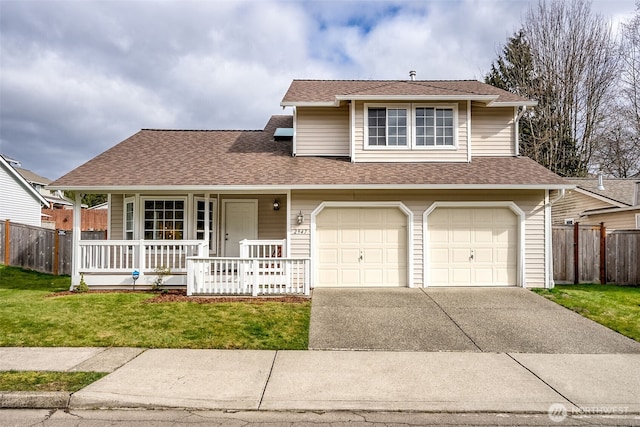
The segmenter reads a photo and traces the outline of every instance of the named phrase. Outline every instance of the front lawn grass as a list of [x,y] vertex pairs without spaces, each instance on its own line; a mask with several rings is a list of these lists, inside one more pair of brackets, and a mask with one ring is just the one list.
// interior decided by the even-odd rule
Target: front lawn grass
[[98,380],[108,374],[100,372],[56,372],[34,371],[4,371],[0,373],[0,391],[6,392],[23,391],[30,391],[49,392],[54,391],[75,392]]
[[558,285],[553,289],[548,290],[540,289],[534,289],[537,293],[565,307],[635,340],[640,342],[640,286],[625,286],[590,284],[581,284],[579,285]]
[[0,265],[0,346],[71,346],[174,348],[267,349],[307,349],[310,311],[310,302],[222,302],[207,304],[188,302],[143,303],[157,295],[152,293],[90,293],[51,297],[50,293],[69,290],[70,277],[58,277]]

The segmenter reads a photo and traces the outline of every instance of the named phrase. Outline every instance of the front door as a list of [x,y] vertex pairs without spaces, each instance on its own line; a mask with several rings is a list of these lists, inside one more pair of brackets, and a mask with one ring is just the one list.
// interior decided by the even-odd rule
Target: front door
[[225,257],[238,257],[240,253],[239,248],[239,242],[244,239],[254,240],[258,238],[258,204],[257,200],[223,200],[225,220],[224,240],[223,243]]

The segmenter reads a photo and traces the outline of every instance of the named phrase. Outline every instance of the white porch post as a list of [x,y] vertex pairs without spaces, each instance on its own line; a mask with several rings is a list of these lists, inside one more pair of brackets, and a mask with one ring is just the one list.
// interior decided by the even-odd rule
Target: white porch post
[[210,207],[210,194],[205,192],[204,199],[204,239],[206,243],[206,247],[207,249],[206,254],[199,254],[199,256],[209,256],[209,248],[211,248],[210,235],[210,214],[211,216]]
[[73,225],[72,232],[73,236],[72,257],[73,260],[72,265],[72,279],[70,288],[71,290],[80,283],[80,267],[81,263],[80,254],[80,247],[79,243],[81,239],[81,217],[82,193],[76,192],[73,208]]

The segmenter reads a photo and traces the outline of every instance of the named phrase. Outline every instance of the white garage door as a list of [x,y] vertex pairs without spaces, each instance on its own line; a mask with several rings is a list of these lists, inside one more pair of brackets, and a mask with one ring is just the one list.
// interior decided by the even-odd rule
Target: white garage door
[[516,214],[506,208],[436,208],[428,217],[429,258],[428,262],[429,286],[515,286],[517,282],[517,264],[518,230]]
[[323,210],[316,218],[316,227],[318,270],[316,287],[341,287],[406,286],[407,280],[407,216],[397,208],[335,208],[331,207]]

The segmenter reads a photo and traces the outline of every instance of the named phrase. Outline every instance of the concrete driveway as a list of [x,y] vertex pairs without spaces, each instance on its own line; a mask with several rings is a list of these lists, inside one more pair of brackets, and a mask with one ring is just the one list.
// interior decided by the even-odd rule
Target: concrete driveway
[[317,289],[313,290],[309,344],[310,349],[419,351],[452,351],[518,353],[571,353],[582,354],[605,353],[640,353],[640,344],[556,304],[528,290],[520,288],[445,288],[412,289],[404,288],[380,289],[335,289]]

